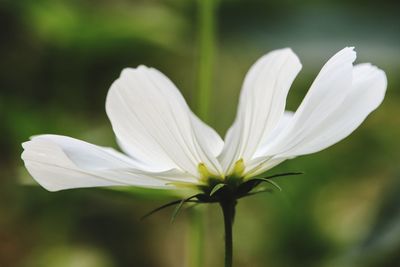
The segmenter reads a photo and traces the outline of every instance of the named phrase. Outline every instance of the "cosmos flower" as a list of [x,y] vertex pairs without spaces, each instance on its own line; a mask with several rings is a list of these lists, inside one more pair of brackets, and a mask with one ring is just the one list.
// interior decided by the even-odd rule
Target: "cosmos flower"
[[74,188],[110,186],[130,186],[172,189],[191,187],[209,193],[217,185],[238,187],[286,160],[320,151],[336,143],[351,134],[383,100],[387,83],[385,72],[368,63],[353,65],[357,55],[352,48],[345,48],[333,56],[322,68],[296,112],[284,111],[289,88],[302,67],[298,58],[290,48],[270,52],[259,59],[250,69],[245,78],[242,88],[236,117],[224,140],[211,128],[199,119],[190,109],[176,86],[158,70],[144,66],[124,69],[118,79],[112,85],[106,98],[106,111],[123,154],[111,148],[102,147],[69,137],[57,135],[39,135],[24,143],[22,157],[29,172],[38,183],[50,191]]

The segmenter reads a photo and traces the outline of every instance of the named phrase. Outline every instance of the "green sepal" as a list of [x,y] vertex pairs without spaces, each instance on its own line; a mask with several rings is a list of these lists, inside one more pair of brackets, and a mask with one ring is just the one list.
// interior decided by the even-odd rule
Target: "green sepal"
[[174,210],[170,220],[171,225],[175,220],[175,219],[183,205],[185,203],[185,199],[182,199],[179,203]]
[[216,185],[215,185],[211,191],[209,195],[212,196],[222,188],[226,186],[226,184],[220,183]]
[[173,214],[172,214],[170,222],[172,223],[174,222],[176,217],[183,206],[183,204],[184,204],[190,201],[194,198],[197,198],[198,194],[191,196],[187,198],[183,199],[179,202],[177,206],[174,210]]
[[270,184],[276,188],[280,191],[282,191],[282,188],[275,182],[267,178],[254,178],[250,180],[257,180],[262,182],[266,182]]
[[304,174],[304,172],[286,172],[288,173],[283,173],[271,175],[266,177],[262,177],[265,179],[270,179],[278,177],[287,176],[291,176]]

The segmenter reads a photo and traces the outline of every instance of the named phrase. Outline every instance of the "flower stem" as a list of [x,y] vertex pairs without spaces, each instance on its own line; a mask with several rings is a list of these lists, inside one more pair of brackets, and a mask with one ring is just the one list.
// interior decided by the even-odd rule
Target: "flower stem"
[[198,78],[197,111],[200,118],[208,122],[210,110],[209,110],[211,95],[211,91],[213,79],[213,73],[215,42],[215,36],[216,14],[217,3],[216,0],[198,0],[198,15],[199,35],[198,40],[199,44],[198,59]]
[[188,252],[185,266],[196,267],[202,267],[204,262],[203,256],[204,238],[204,218],[203,214],[204,210],[195,208],[189,211],[189,219],[190,223],[188,226],[188,242],[189,244],[188,248]]
[[[198,32],[199,34],[197,39],[198,43],[197,62],[198,62],[197,69],[198,73],[197,78],[197,91],[195,107],[197,115],[208,124],[210,119],[209,116],[210,112],[209,107],[211,96],[211,91],[213,79],[214,52],[216,15],[217,0],[197,0],[198,14]],[[203,251],[205,230],[205,218],[204,214],[208,210],[196,209],[192,209],[190,212],[190,223],[188,231],[189,246],[188,251],[188,256],[186,266],[195,267],[202,267],[204,262]]]
[[225,267],[232,267],[233,251],[233,246],[232,229],[235,212],[236,200],[228,200],[220,203],[221,208],[222,208],[224,220],[225,236]]

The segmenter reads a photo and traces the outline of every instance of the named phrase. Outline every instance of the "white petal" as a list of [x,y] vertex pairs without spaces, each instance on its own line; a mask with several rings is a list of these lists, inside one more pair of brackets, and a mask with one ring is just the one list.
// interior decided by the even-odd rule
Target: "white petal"
[[[351,69],[352,77],[351,86],[344,91],[344,95],[339,102],[334,98],[324,106],[324,111],[318,108],[314,109],[309,116],[319,118],[309,123],[306,128],[301,127],[308,121],[303,121],[303,124],[295,122],[296,115],[290,120],[288,125],[276,139],[272,142],[266,152],[264,150],[264,156],[254,160],[253,167],[257,165],[257,173],[263,172],[271,168],[274,163],[298,156],[317,152],[330,146],[338,142],[353,132],[365,119],[370,113],[378,107],[383,100],[386,91],[387,81],[385,73],[381,70],[369,64],[360,64]],[[298,118],[302,116],[300,113],[308,109],[312,109],[311,102],[306,103],[306,98],[303,102],[303,109],[299,109],[296,113]],[[343,84],[336,88],[333,86],[332,91],[338,92],[341,95],[339,91],[343,90]],[[318,104],[317,100],[312,104]],[[313,93],[310,88],[309,94]],[[344,69],[349,69],[346,65]],[[324,119],[319,119],[322,115]]]
[[275,140],[290,123],[293,118],[294,113],[290,111],[285,111],[284,115],[281,118],[277,125],[267,138],[264,139],[263,142],[255,153],[254,158],[249,161],[246,165],[245,176],[246,178],[255,176],[266,171],[267,170],[272,168],[286,160],[287,158],[278,157],[272,156],[266,156],[270,148],[273,144]]
[[298,145],[285,153],[281,156],[295,156],[314,153],[324,149],[340,141],[352,133],[366,118],[370,113],[378,107],[383,100],[385,94],[387,82],[385,73],[377,68],[368,64],[364,64],[353,67],[353,81],[352,86],[345,98],[338,108],[330,113],[326,119],[318,124],[313,125],[313,127]]
[[160,170],[176,168],[186,171],[193,175],[198,175],[198,164],[202,162],[207,166],[210,171],[217,174],[221,173],[221,168],[215,156],[218,147],[213,147],[214,142],[220,138],[201,122],[201,126],[190,110],[181,94],[170,80],[157,70],[141,66],[136,69],[125,69],[121,74],[120,78],[114,82],[107,96],[106,109],[116,135],[123,148],[129,155],[144,162],[150,166],[158,166]]
[[246,167],[244,178],[247,179],[255,176],[259,174],[263,173],[272,168],[278,165],[287,159],[288,158],[283,158],[271,156],[269,157],[264,156],[262,157],[258,157],[253,159],[249,161]]
[[[330,114],[338,108],[342,103],[344,99],[351,89],[352,85],[352,75],[353,65],[356,55],[352,48],[345,48],[333,56],[324,66],[318,75],[301,104],[294,115],[290,123],[276,139],[267,153],[270,155],[284,154],[300,144],[307,137],[311,137],[312,132],[316,130],[315,126],[324,122]],[[289,152],[288,156],[292,156]]]
[[294,79],[302,67],[296,55],[289,49],[281,49],[267,54],[258,60],[251,68],[246,76],[241,93],[238,111],[235,121],[227,136],[225,146],[221,156],[221,161],[225,171],[229,173],[236,161],[242,159],[246,162],[250,160],[265,138],[269,135],[283,115],[288,91]]
[[212,128],[199,119],[193,112],[191,117],[194,129],[194,131],[200,142],[205,142],[203,143],[202,143],[213,156],[216,157],[220,154],[223,148],[224,144],[223,140],[221,138],[217,132]]
[[256,152],[254,156],[254,158],[262,157],[262,156],[266,155],[267,151],[269,150],[269,148],[274,141],[282,132],[288,125],[291,121],[293,118],[294,113],[290,111],[285,111],[283,115],[278,123],[274,129],[269,135],[265,137]]
[[136,168],[135,162],[122,154],[110,148],[105,148],[97,146],[75,139],[69,137],[52,135],[44,135],[35,137],[30,141],[23,143],[24,152],[22,153],[22,157],[29,172],[39,184],[50,191],[56,191],[65,189],[89,187],[110,186],[133,186],[157,188],[175,188],[169,183],[176,182],[197,183],[197,179],[177,170],[171,170],[163,172],[153,173],[140,170]]

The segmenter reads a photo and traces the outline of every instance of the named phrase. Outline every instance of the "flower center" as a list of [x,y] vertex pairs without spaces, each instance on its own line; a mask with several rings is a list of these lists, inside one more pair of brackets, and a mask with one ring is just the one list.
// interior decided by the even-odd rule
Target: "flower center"
[[204,163],[200,163],[198,166],[198,170],[200,175],[200,180],[203,184],[198,187],[205,193],[208,194],[212,194],[213,190],[217,187],[228,187],[234,191],[243,183],[244,173],[245,167],[244,160],[240,158],[234,165],[233,171],[226,175],[222,176],[213,174],[209,171]]

